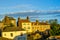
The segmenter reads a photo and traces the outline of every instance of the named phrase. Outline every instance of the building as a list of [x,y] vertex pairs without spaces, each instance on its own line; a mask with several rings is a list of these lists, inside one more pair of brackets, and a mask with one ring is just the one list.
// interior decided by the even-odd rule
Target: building
[[30,33],[32,32],[32,29],[31,22],[22,22],[22,29],[23,29]]
[[50,30],[50,25],[48,23],[44,22],[39,22],[37,19],[36,22],[32,22],[32,29],[33,27],[32,31],[34,32],[38,30],[41,32],[43,32],[47,30]]
[[4,23],[4,27],[9,26],[16,26],[16,19],[15,19],[12,17],[5,16],[5,18],[1,21]]
[[25,22],[30,22],[28,15],[26,19],[20,19],[20,16],[18,19],[17,25],[18,27],[22,27],[22,23]]
[[2,32],[2,37],[10,39],[14,39],[17,35],[18,36],[22,34],[26,34],[26,31],[22,29],[21,29],[18,27],[9,27],[5,28]]
[[4,28],[4,25],[2,21],[0,21],[0,29]]
[[31,23],[28,16],[27,17],[26,19],[22,19],[18,18],[17,26],[21,28],[22,29],[26,30],[28,32],[32,32],[32,28]]
[[51,36],[47,38],[47,40],[51,40],[55,39],[56,40],[60,40],[60,35],[55,35],[57,36]]
[[25,18],[27,19],[22,19],[18,18],[18,21],[17,26],[24,29],[28,32],[34,32],[38,30],[41,32],[43,32],[47,30],[50,30],[50,26],[47,21],[45,22],[39,22],[37,19],[36,22],[30,22],[29,17]]

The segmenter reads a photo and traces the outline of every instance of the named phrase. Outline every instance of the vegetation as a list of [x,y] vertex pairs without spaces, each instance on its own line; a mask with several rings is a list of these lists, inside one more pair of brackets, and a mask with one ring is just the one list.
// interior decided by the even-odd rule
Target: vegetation
[[58,23],[57,19],[53,19],[55,20],[49,20],[49,22],[51,26],[50,35],[54,36],[59,35],[60,35],[60,25]]

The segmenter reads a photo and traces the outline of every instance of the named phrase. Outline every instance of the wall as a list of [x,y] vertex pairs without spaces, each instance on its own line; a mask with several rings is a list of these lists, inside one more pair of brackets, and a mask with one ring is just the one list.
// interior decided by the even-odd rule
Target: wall
[[[19,36],[17,35],[21,35],[22,32],[23,34],[27,32],[25,31],[13,31],[11,32],[2,32],[2,37],[4,37],[10,39],[14,39],[14,37]],[[13,36],[11,38],[11,33],[13,33]]]
[[0,28],[3,28],[4,26],[4,24],[2,23],[0,23]]
[[50,25],[32,25],[32,27],[33,29],[31,30],[35,31],[40,30],[38,31],[42,32],[46,30],[50,29]]
[[23,22],[22,24],[22,28],[26,30],[28,32],[32,32],[32,27],[30,22]]
[[10,21],[14,26],[18,26],[16,24],[16,20],[10,20]]

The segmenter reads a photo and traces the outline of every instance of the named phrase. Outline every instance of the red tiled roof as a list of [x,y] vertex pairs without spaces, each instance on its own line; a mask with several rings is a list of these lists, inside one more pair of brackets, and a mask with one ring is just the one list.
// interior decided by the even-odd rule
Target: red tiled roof
[[20,22],[31,22],[29,20],[25,19],[21,19]]
[[32,26],[34,24],[44,25],[48,25],[50,24],[39,22],[32,22]]

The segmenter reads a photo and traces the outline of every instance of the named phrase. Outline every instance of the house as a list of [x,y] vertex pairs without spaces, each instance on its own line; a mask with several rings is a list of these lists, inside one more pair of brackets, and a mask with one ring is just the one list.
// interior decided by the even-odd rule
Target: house
[[31,23],[28,16],[27,17],[26,19],[20,19],[20,16],[18,19],[17,26],[21,28],[26,30],[28,32],[32,32],[32,28]]
[[26,19],[20,19],[20,17],[18,17],[17,26],[18,28],[19,26],[21,30],[22,28],[22,23],[26,22],[24,23],[29,22],[30,22],[28,15]]
[[25,22],[30,22],[28,15],[26,19],[20,19],[20,17],[18,17],[18,19],[17,26],[21,28],[22,27],[22,23]]
[[13,39],[17,36],[22,34],[26,34],[26,31],[22,29],[21,29],[18,27],[6,27],[2,32],[2,37],[10,39]]
[[24,29],[29,33],[33,32],[32,31],[32,29],[31,22],[22,22],[22,29]]
[[48,23],[44,22],[39,22],[37,19],[36,22],[32,22],[32,29],[33,27],[32,31],[34,32],[38,30],[41,32],[43,32],[47,30],[50,30],[50,25]]
[[12,18],[14,17],[5,16],[5,18],[1,21],[4,23],[4,27],[8,26],[12,26],[16,27],[16,19]]
[[2,21],[0,21],[0,29],[4,28],[4,25]]

